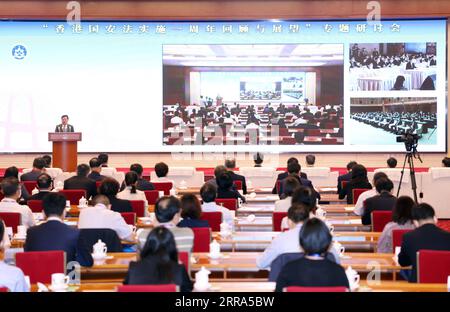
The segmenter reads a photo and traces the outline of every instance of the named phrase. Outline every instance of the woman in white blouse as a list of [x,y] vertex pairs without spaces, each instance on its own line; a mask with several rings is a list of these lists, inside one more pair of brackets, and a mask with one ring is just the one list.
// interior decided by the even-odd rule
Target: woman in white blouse
[[126,185],[125,189],[117,194],[117,198],[127,200],[140,200],[144,201],[145,205],[145,213],[147,217],[148,215],[148,203],[144,192],[142,191],[137,190],[137,186],[138,176],[136,172],[132,171],[129,171],[125,176],[125,185]]

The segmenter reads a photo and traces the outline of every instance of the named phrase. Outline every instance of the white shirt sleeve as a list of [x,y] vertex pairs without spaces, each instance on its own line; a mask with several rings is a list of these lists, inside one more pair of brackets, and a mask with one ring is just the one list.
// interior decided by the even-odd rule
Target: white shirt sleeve
[[116,213],[113,222],[112,226],[113,228],[117,233],[120,239],[125,240],[130,240],[133,232],[133,227],[130,225],[128,225],[120,214],[121,213]]
[[35,225],[34,215],[29,207],[24,205],[24,206],[21,207],[24,209],[24,214],[23,212],[22,216],[24,219],[23,221],[22,219],[22,224],[28,227],[31,227]]
[[280,236],[277,236],[271,243],[264,251],[262,255],[261,255],[256,259],[256,263],[258,267],[258,268],[263,269],[270,268],[270,266],[273,260],[274,260],[280,255],[280,251],[278,246],[284,242],[280,241]]

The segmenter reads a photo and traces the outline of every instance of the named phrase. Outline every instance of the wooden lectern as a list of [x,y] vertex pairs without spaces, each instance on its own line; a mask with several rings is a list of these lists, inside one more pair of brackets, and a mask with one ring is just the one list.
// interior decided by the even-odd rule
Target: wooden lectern
[[65,172],[72,172],[76,171],[77,165],[77,142],[81,141],[82,135],[80,132],[50,132],[48,136],[49,141],[53,142],[53,167],[60,168]]

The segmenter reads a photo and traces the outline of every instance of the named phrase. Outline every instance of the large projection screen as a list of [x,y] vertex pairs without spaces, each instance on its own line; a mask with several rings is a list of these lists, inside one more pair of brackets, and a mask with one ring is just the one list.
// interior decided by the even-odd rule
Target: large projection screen
[[88,21],[72,24],[60,21],[0,21],[0,153],[35,152],[43,153],[51,150],[47,134],[55,129],[63,114],[69,115],[69,121],[84,137],[79,146],[79,152],[242,152],[246,151],[275,152],[403,152],[404,145],[395,141],[399,133],[412,132],[419,135],[419,150],[423,152],[442,152],[446,150],[446,21],[441,19],[428,20],[384,20],[380,22],[354,21],[300,21],[158,22]]

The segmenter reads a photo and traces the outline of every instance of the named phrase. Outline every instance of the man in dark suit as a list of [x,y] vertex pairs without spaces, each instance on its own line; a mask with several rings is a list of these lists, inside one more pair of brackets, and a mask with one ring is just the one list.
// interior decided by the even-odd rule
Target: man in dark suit
[[91,171],[89,175],[88,174],[88,178],[94,181],[100,181],[106,178],[106,177],[100,174],[101,170],[100,162],[99,162],[98,158],[95,158],[95,157],[90,160],[89,164]]
[[55,129],[55,132],[74,132],[74,128],[72,125],[68,124],[69,119],[68,115],[62,115],[61,118],[61,124],[57,125]]
[[115,179],[107,177],[109,178],[104,179],[99,187],[99,194],[104,195],[108,198],[111,205],[111,210],[121,213],[124,212],[133,212],[131,204],[129,200],[120,199],[116,197],[117,193],[119,192],[120,186],[118,182]]
[[[315,198],[320,199],[321,198],[319,193],[315,190],[313,185],[311,181],[307,179],[301,178],[299,174],[300,174],[301,167],[299,163],[293,162],[291,162],[288,166],[288,173],[289,173],[288,177],[295,177],[299,182],[301,187],[302,186],[303,186],[311,188],[314,194]],[[279,189],[278,193],[279,195],[283,194],[283,187],[285,180],[281,180]]]
[[246,180],[244,176],[237,174],[232,170],[236,168],[236,163],[235,159],[227,159],[225,162],[225,166],[230,173],[233,181],[241,181],[243,194],[247,194],[247,191]]
[[398,256],[398,261],[401,266],[408,266],[412,265],[412,270],[408,280],[411,282],[417,282],[417,252],[421,250],[439,250],[450,251],[450,233],[443,230],[436,226],[437,221],[434,210],[431,206],[425,203],[421,203],[413,208],[412,213],[413,222],[416,227],[416,229],[408,233],[404,234],[400,253]]
[[93,262],[91,255],[87,252],[82,252],[80,246],[83,246],[83,242],[79,238],[79,230],[63,223],[65,212],[65,207],[66,201],[65,197],[57,193],[49,193],[43,200],[43,208],[46,218],[46,222],[40,225],[29,228],[27,232],[27,236],[24,247],[24,251],[41,251],[62,250],[66,252],[66,258],[67,262],[73,261],[77,261],[83,266],[92,266]]
[[142,178],[143,171],[143,167],[141,164],[137,163],[130,165],[130,171],[133,171],[137,173],[138,177],[137,184],[136,188],[141,191],[151,190],[155,190],[155,188],[153,184],[145,179]]
[[40,157],[34,159],[33,164],[33,168],[31,172],[25,173],[20,176],[20,180],[23,181],[36,181],[40,174],[44,172],[44,169],[46,165],[46,163],[44,159]]
[[337,188],[337,192],[339,195],[342,191],[342,182],[345,181],[347,182],[351,180],[352,175],[351,171],[352,171],[353,166],[357,164],[358,163],[354,161],[350,161],[347,165],[346,167],[347,169],[347,173],[339,176],[337,181],[338,183]]
[[49,193],[50,193],[53,187],[53,181],[51,177],[47,174],[43,173],[38,177],[37,182],[37,187],[39,191],[39,193],[35,194],[28,198],[28,200],[43,200],[44,196],[45,196]]
[[393,183],[390,179],[386,178],[381,178],[377,180],[375,185],[378,195],[372,197],[365,200],[364,205],[364,212],[362,216],[362,225],[371,225],[371,213],[374,211],[392,211],[395,205],[397,198],[391,194],[394,186]]
[[[276,186],[278,181],[281,181],[288,177],[289,173],[286,171],[287,172],[281,173],[279,174],[277,178],[276,182],[272,190],[272,194],[277,194],[277,191]],[[289,164],[294,162],[297,163],[298,163],[298,159],[294,157],[292,157],[287,160],[287,166],[289,166]],[[307,174],[302,172],[300,172],[300,177],[304,179],[307,179]]]
[[85,164],[81,164],[77,166],[77,175],[70,178],[64,181],[64,190],[82,189],[86,191],[87,200],[88,199],[97,195],[96,185],[95,181],[91,180],[87,176],[90,170],[89,166]]

